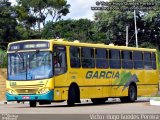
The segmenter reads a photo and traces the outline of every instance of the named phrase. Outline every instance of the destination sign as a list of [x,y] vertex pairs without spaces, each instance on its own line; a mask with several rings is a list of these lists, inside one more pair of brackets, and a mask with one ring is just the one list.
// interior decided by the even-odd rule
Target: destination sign
[[32,42],[25,42],[12,44],[10,45],[9,50],[10,51],[24,50],[28,50],[41,49],[48,49],[49,47],[49,42],[41,41],[36,42],[38,41],[34,42],[36,41]]

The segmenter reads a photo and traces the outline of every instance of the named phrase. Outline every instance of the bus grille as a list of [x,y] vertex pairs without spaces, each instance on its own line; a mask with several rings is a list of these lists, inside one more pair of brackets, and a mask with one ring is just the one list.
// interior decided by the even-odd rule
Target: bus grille
[[21,85],[12,87],[13,89],[14,87],[14,89],[17,93],[18,94],[36,94],[38,90],[39,89],[43,87],[45,85],[43,84],[40,84],[36,85]]
[[19,94],[36,94],[38,89],[15,89],[15,91]]

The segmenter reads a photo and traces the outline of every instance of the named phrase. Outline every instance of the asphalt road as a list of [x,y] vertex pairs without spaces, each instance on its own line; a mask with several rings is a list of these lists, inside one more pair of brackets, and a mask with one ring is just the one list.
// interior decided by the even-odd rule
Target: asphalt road
[[160,106],[151,106],[149,103],[149,101],[144,101],[140,100],[133,103],[122,103],[119,101],[110,101],[100,105],[93,105],[90,101],[88,102],[84,101],[80,104],[77,104],[73,107],[68,107],[66,104],[66,102],[60,103],[53,103],[50,105],[39,105],[35,108],[30,108],[28,103],[23,103],[25,104],[20,103],[16,103],[0,104],[0,114],[6,114],[4,113],[11,114],[160,114]]

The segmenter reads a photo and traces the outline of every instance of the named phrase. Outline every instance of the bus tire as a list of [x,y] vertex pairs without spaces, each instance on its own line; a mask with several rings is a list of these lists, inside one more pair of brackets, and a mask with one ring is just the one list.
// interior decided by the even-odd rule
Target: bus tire
[[30,107],[36,107],[37,103],[36,101],[30,101],[29,103]]
[[90,100],[94,103],[92,104],[104,104],[106,100],[109,100],[106,98],[93,98]]
[[135,85],[131,84],[129,88],[128,95],[128,102],[135,102],[135,101],[137,98],[137,91]]
[[73,86],[71,86],[69,90],[68,95],[67,105],[70,106],[74,106],[75,102],[76,102],[76,98],[75,87]]

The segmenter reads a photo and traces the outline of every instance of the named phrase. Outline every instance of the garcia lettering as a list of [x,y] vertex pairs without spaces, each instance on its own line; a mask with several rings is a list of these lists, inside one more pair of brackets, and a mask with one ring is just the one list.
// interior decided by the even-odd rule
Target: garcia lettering
[[119,78],[119,73],[117,70],[116,72],[112,71],[99,71],[101,72],[97,71],[93,72],[95,71],[88,71],[86,74],[86,79],[106,79],[115,78]]

